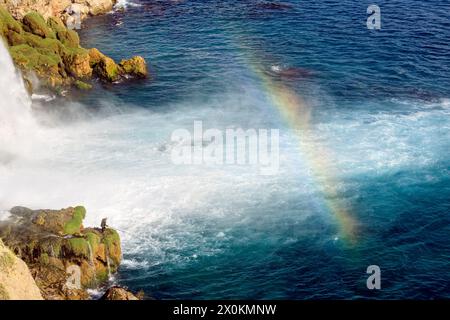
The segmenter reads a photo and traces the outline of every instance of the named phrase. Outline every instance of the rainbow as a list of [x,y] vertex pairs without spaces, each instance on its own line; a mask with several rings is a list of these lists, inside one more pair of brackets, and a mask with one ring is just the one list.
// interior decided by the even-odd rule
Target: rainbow
[[316,142],[313,136],[313,131],[310,124],[311,116],[311,109],[303,99],[285,84],[274,80],[260,64],[256,62],[258,60],[254,54],[249,54],[250,50],[246,50],[246,57],[249,68],[257,77],[260,81],[270,103],[277,110],[281,117],[294,132],[298,141],[299,152],[304,156],[306,164],[311,170],[314,179],[318,184],[323,194],[323,198],[326,206],[335,218],[339,226],[340,237],[352,244],[356,243],[357,237],[357,224],[352,214],[348,204],[343,203],[342,199],[339,195],[337,188],[339,184],[336,179],[335,168],[332,162],[333,157],[329,151],[322,145]]

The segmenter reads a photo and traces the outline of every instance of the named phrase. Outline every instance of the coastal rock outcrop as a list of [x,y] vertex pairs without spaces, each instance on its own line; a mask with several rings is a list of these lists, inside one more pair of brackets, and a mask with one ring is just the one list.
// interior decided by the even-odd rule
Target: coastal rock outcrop
[[106,82],[115,82],[121,79],[136,78],[145,78],[147,74],[147,68],[145,60],[140,55],[124,61],[119,64],[96,49],[87,50],[81,47],[79,37],[76,31],[66,28],[62,20],[57,17],[51,17],[45,20],[43,16],[36,12],[28,12],[21,21],[14,19],[9,12],[0,6],[0,34],[8,45],[10,53],[16,66],[20,68],[26,83],[36,75],[45,87],[58,90],[62,87],[74,86],[80,89],[88,89],[92,86],[88,83],[94,76]]
[[136,56],[127,60],[122,60],[119,65],[122,68],[123,72],[121,73],[132,75],[141,78],[145,78],[147,75],[147,68],[145,60],[140,56]]
[[106,13],[112,10],[112,9],[117,0],[23,0],[19,1],[9,0],[0,0],[0,5],[4,7],[17,19],[23,19],[28,12],[33,11],[37,12],[46,19],[50,17],[58,17],[65,21],[71,18],[75,14],[79,14],[81,21],[90,15],[97,15]]
[[41,300],[43,299],[39,289],[36,284],[25,262],[15,256],[3,243],[0,238],[0,300]]
[[108,289],[100,299],[101,300],[142,300],[129,291],[121,287],[115,286],[113,286]]
[[121,250],[120,237],[114,229],[84,228],[83,223],[86,213],[85,207],[78,206],[59,210],[33,210],[22,207],[15,207],[10,210],[11,215],[9,219],[0,223],[0,237],[3,241],[15,254],[26,262],[30,269],[33,276],[45,299],[88,299],[89,297],[84,289],[97,287],[107,280],[112,273],[116,272],[121,261]]

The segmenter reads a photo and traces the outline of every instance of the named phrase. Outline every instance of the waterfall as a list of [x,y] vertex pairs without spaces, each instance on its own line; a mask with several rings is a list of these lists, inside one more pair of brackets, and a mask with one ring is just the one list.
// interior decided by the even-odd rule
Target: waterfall
[[93,270],[94,274],[94,287],[97,287],[98,283],[98,281],[96,271],[97,271],[95,266],[94,257],[94,253],[91,245],[89,241],[87,241],[88,250],[89,256],[89,264],[91,269]]
[[111,265],[109,256],[109,252],[106,256],[107,263],[108,275],[108,279],[111,280],[112,276],[111,269]]
[[29,152],[32,145],[32,141],[31,137],[35,135],[37,130],[37,124],[32,115],[31,104],[31,100],[26,90],[21,76],[15,67],[8,51],[4,43],[0,39],[0,165],[11,161],[16,157]]
[[91,267],[95,267],[94,260],[93,250],[91,245],[89,241],[87,241],[87,243],[89,254],[89,263]]

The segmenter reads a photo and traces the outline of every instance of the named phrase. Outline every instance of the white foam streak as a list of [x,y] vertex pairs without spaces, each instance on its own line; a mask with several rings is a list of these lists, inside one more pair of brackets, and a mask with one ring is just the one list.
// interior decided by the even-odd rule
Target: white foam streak
[[18,157],[28,154],[31,150],[37,127],[36,123],[32,116],[31,106],[31,102],[25,89],[23,81],[20,75],[16,70],[14,66],[11,58],[3,42],[0,39],[0,163],[7,163]]

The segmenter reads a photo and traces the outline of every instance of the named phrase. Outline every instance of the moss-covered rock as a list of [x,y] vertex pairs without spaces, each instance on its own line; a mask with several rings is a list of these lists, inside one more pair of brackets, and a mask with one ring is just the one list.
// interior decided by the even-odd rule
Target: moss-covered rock
[[56,35],[56,38],[64,45],[68,47],[77,48],[79,47],[80,43],[79,37],[76,31],[67,29],[61,19],[54,17],[50,17],[47,21],[48,26],[51,28]]
[[89,258],[89,251],[88,242],[83,238],[71,238],[67,240],[67,247],[65,247],[69,250],[65,253],[67,254],[85,258]]
[[125,74],[127,74],[141,78],[145,78],[146,77],[148,72],[146,63],[143,57],[139,56],[135,56],[130,59],[126,60],[122,60],[119,65],[123,70]]
[[[120,235],[113,229],[83,228],[83,220],[87,214],[84,207],[78,206],[59,210],[32,210],[22,207],[15,207],[10,210],[11,216],[7,221],[0,222],[0,238],[18,255],[29,265],[36,277],[36,281],[46,298],[52,298],[77,299],[83,296],[82,292],[63,289],[67,278],[66,269],[71,266],[78,266],[81,271],[81,285],[85,288],[97,286],[108,279],[109,275],[117,271],[121,261],[121,254]],[[9,264],[7,257],[0,256],[0,267],[4,267]]]
[[90,64],[93,69],[99,62],[105,58],[105,55],[102,53],[96,48],[91,48],[89,51],[90,60]]
[[13,60],[17,66],[23,70],[32,70],[38,76],[44,78],[47,83],[52,86],[63,84],[64,81],[60,72],[60,68],[61,58],[48,49],[41,48],[37,49],[26,44],[11,46],[9,50]]
[[120,77],[119,67],[114,61],[114,60],[108,57],[104,56],[95,66],[94,70],[95,74],[101,78],[111,82],[117,81]]
[[74,83],[75,86],[80,90],[88,90],[92,89],[92,85],[88,83],[78,80],[77,79]]
[[66,28],[63,21],[60,18],[56,17],[49,17],[47,20],[47,24],[50,29],[56,34],[61,31],[67,30],[66,29]]
[[22,25],[10,15],[8,11],[7,11],[2,7],[0,5],[0,30],[3,35],[4,35],[10,30],[18,33],[22,33],[23,31]]
[[[58,93],[69,86],[84,90],[92,88],[86,81],[95,76],[106,82],[116,82],[121,79],[127,79],[131,77],[143,78],[147,76],[147,68],[145,60],[140,55],[127,60],[122,60],[119,65],[112,59],[94,48],[89,50],[80,47],[80,41],[77,32],[66,27],[60,18],[51,17],[46,21],[39,13],[32,11],[27,13],[23,18],[22,22],[17,21],[4,9],[0,7],[0,32],[7,42],[14,62],[21,70],[24,78],[32,79],[36,75],[44,85]],[[31,91],[34,86],[29,86]]]
[[64,234],[72,235],[73,234],[78,234],[81,232],[82,228],[82,223],[84,219],[86,214],[86,210],[83,206],[78,206],[73,209],[73,211],[71,219],[64,224]]
[[121,261],[122,252],[121,254],[121,252],[120,237],[117,231],[113,229],[109,228],[107,229],[106,229],[102,235],[102,240],[101,242],[106,245],[105,246],[107,250],[107,254],[113,264],[112,268],[115,270],[117,269]]
[[44,18],[39,13],[32,11],[25,15],[23,19],[23,24],[25,31],[32,33],[39,36],[43,38],[56,38],[55,34],[52,29],[48,27]]
[[88,50],[81,48],[72,48],[70,49],[66,48],[62,54],[62,58],[65,66],[65,70],[66,70],[68,74],[76,78],[90,78],[92,75],[92,69],[90,66],[90,61],[89,54]]

